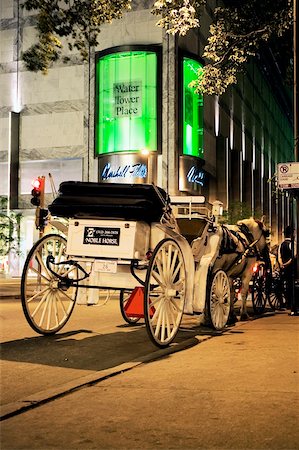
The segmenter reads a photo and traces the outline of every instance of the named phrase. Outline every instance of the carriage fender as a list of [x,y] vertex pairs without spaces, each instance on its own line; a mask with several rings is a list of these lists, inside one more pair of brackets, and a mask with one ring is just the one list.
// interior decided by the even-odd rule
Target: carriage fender
[[159,224],[157,227],[164,231],[166,236],[164,237],[170,237],[174,239],[180,247],[185,262],[187,275],[186,278],[186,298],[184,310],[184,313],[189,314],[193,314],[193,301],[194,279],[194,259],[193,255],[192,250],[188,242],[183,236],[179,234],[167,227]]
[[194,276],[194,285],[193,308],[194,312],[202,313],[205,309],[207,288],[209,281],[209,276],[215,261],[219,254],[220,244],[221,244],[222,234],[220,229],[218,229],[218,233],[213,234],[208,236],[208,242],[205,254],[201,258],[196,268]]

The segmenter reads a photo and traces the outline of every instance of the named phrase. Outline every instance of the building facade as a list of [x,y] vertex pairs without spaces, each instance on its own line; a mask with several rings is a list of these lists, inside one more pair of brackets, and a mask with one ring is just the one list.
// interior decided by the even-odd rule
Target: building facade
[[46,204],[52,201],[53,184],[58,188],[60,181],[75,180],[114,182],[153,182],[162,187],[172,195],[204,195],[208,203],[218,200],[222,201],[226,210],[239,203],[257,215],[265,215],[272,232],[273,243],[281,240],[282,230],[289,221],[293,205],[287,193],[278,191],[275,185],[276,163],[293,161],[293,137],[291,100],[281,84],[276,66],[265,60],[250,63],[247,73],[240,75],[238,84],[230,89],[221,97],[196,95],[189,86],[193,76],[204,63],[202,56],[215,3],[211,0],[204,10],[201,29],[190,31],[186,37],[171,36],[156,26],[157,18],[150,13],[152,2],[146,0],[132,1],[132,10],[121,19],[103,27],[99,46],[90,50],[89,61],[85,64],[65,46],[63,52],[70,58],[67,64],[58,61],[46,75],[26,71],[21,59],[22,52],[29,48],[36,36],[34,14],[24,11],[20,6],[20,0],[2,0],[0,7],[0,158],[1,196],[9,196],[9,209],[22,213],[22,257],[16,259],[14,273],[19,273],[23,258],[37,236],[34,230],[34,211],[30,203],[31,179],[42,175],[46,176]]

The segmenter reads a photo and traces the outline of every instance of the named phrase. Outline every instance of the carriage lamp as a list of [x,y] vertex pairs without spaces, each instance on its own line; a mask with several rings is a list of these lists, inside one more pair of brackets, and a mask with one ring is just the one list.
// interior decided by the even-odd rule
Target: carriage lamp
[[256,273],[258,270],[258,264],[256,264],[254,265],[252,271],[253,269],[253,273]]
[[216,219],[217,222],[218,220],[218,218],[223,215],[223,203],[220,201],[217,200],[213,202],[212,207],[212,214]]

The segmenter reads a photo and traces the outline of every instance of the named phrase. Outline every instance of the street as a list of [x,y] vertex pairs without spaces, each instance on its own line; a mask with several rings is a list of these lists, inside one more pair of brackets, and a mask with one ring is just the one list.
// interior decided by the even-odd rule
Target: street
[[[37,334],[28,325],[23,313],[20,300],[12,298],[0,301],[1,320],[2,364],[2,404],[6,405],[20,401],[31,401],[35,394],[64,385],[70,382],[79,383],[94,374],[96,379],[108,373],[117,372],[123,363],[127,367],[133,366],[148,355],[160,355],[161,351],[150,342],[143,324],[132,327],[126,324],[122,319],[117,298],[112,299],[102,306],[88,306],[76,305],[73,314],[64,328],[54,336],[45,337]],[[191,329],[199,320],[195,317],[186,317],[183,322],[184,328],[177,337],[176,342],[180,342],[186,339],[194,337],[196,333]],[[205,339],[214,333],[211,329],[205,328],[200,333],[200,339]]]
[[298,341],[299,317],[289,317],[287,312],[267,313],[261,318],[247,322],[240,322],[220,333],[196,325],[196,317],[187,317],[172,349],[160,350],[150,343],[143,325],[130,327],[123,323],[117,299],[110,300],[104,307],[90,307],[77,305],[68,323],[60,333],[53,337],[37,336],[26,323],[19,300],[13,298],[0,301],[2,328],[1,332],[2,350],[2,450],[40,449],[157,449],[187,448],[194,449],[284,449],[293,450],[299,448],[298,388]]

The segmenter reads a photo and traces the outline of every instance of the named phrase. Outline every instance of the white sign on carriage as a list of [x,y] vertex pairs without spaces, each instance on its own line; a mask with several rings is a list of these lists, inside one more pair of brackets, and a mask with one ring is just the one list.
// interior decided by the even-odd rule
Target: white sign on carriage
[[292,162],[290,163],[279,163],[277,167],[278,179],[278,187],[282,189],[294,189],[299,188],[299,162]]

